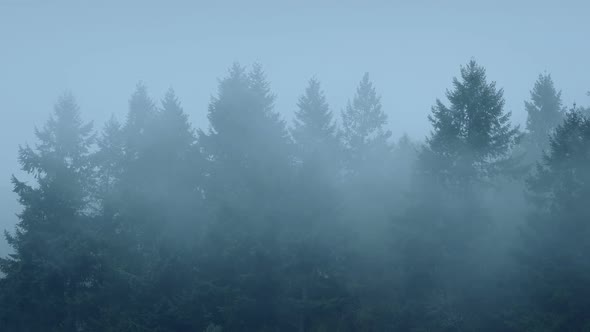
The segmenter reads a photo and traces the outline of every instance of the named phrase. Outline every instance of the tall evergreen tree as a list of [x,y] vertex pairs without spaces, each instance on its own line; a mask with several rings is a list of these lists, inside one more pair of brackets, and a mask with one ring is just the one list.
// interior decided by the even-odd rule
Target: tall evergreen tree
[[[484,69],[473,60],[461,69],[461,77],[453,79],[453,89],[447,92],[449,107],[438,99],[429,118],[433,126],[432,132],[419,156],[418,165],[419,170],[414,182],[414,200],[400,224],[398,250],[405,275],[401,284],[402,296],[413,299],[403,306],[408,319],[402,322],[401,329],[422,328],[433,328],[447,323],[450,329],[467,330],[498,329],[493,317],[489,315],[489,308],[496,299],[491,293],[496,295],[501,293],[499,289],[491,290],[488,277],[481,274],[483,262],[491,262],[491,251],[484,251],[492,233],[490,212],[484,206],[483,194],[491,189],[492,179],[513,174],[516,168],[511,152],[520,137],[518,128],[511,125],[509,112],[504,111],[503,89],[497,89],[494,82],[488,83]],[[485,266],[490,275],[495,269],[491,266]],[[428,306],[436,306],[436,310],[427,310]]]
[[192,251],[197,247],[201,215],[202,188],[199,184],[202,165],[194,133],[182,108],[173,90],[169,90],[162,101],[160,108],[156,108],[147,94],[145,87],[140,84],[131,98],[127,122],[121,130],[116,123],[107,122],[97,155],[103,172],[114,168],[111,188],[107,193],[107,200],[103,200],[103,213],[105,252],[112,258],[109,266],[113,273],[110,287],[105,293],[126,293],[126,300],[108,298],[104,301],[112,301],[108,314],[116,329],[128,330],[140,326],[145,329],[158,329],[162,331],[187,330],[203,325],[202,316],[196,314],[193,319],[180,319],[189,310],[196,309],[187,302],[194,301],[195,297],[186,295],[195,277],[193,270],[197,258]]
[[289,218],[288,196],[290,192],[288,184],[291,179],[292,145],[284,122],[273,108],[275,99],[260,65],[255,65],[249,73],[238,64],[234,64],[227,77],[220,81],[217,96],[212,99],[209,108],[210,129],[207,133],[200,131],[199,141],[204,154],[208,161],[205,192],[209,205],[214,207],[214,215],[208,238],[212,248],[225,247],[223,253],[214,248],[215,255],[207,263],[216,289],[236,294],[231,301],[216,306],[225,310],[216,312],[215,319],[227,322],[223,327],[232,330],[259,330],[278,327],[278,276],[276,271],[280,261],[277,246],[278,232]]
[[448,184],[466,184],[470,182],[484,180],[508,171],[511,164],[511,150],[520,138],[519,128],[511,125],[510,120],[511,112],[504,112],[504,105],[503,90],[496,88],[495,82],[487,83],[485,69],[477,64],[475,60],[471,60],[467,65],[461,68],[461,79],[453,78],[454,89],[446,93],[451,105],[447,106],[438,99],[429,118],[434,129],[427,141],[426,148],[423,155],[423,164],[429,173]]
[[136,89],[131,97],[129,101],[129,107],[125,124],[124,130],[126,141],[126,152],[129,158],[133,158],[136,153],[141,149],[144,141],[143,137],[144,137],[146,129],[150,124],[156,112],[156,108],[154,103],[147,93],[147,88],[141,81],[136,85]]
[[590,266],[586,254],[590,248],[587,240],[590,235],[590,209],[587,202],[590,198],[590,120],[578,111],[571,111],[566,114],[564,122],[554,130],[542,161],[537,164],[537,170],[528,180],[528,190],[533,208],[523,231],[522,245],[519,257],[523,265],[522,286],[530,300],[525,312],[521,312],[520,321],[526,323],[523,329],[553,331],[581,331],[590,328],[590,320],[586,314],[590,308]]
[[342,137],[347,151],[349,168],[354,172],[357,167],[376,155],[383,157],[383,150],[387,149],[388,141],[392,133],[385,128],[387,121],[387,115],[383,112],[380,99],[372,83],[369,78],[369,74],[365,73],[357,88],[356,93],[352,101],[348,103],[346,108],[342,115],[342,122],[343,128]]
[[159,211],[168,215],[161,216],[171,228],[176,228],[177,234],[176,240],[182,233],[182,227],[188,227],[193,225],[185,224],[187,220],[196,216],[198,211],[188,211],[199,206],[201,186],[200,179],[202,164],[196,142],[196,136],[180,103],[173,90],[169,89],[146,131],[146,137],[145,166],[150,175],[149,190],[152,194],[155,202],[160,205]]
[[364,309],[357,314],[370,330],[383,323],[382,318],[388,319],[381,310],[383,298],[389,298],[392,288],[387,285],[391,270],[384,271],[380,267],[390,264],[389,253],[387,249],[392,213],[396,206],[392,203],[395,190],[394,175],[393,145],[389,140],[393,134],[386,128],[387,116],[382,108],[381,99],[366,72],[359,83],[354,96],[342,113],[342,130],[341,134],[344,151],[344,168],[343,185],[341,189],[341,206],[344,222],[354,229],[354,233],[349,234],[349,246],[347,282],[351,285],[350,291]]
[[92,236],[93,232],[88,213],[88,202],[92,169],[89,160],[89,150],[93,141],[92,124],[83,122],[77,105],[71,94],[64,94],[56,104],[53,115],[41,130],[35,130],[39,143],[34,147],[27,146],[19,148],[19,161],[23,170],[34,177],[36,184],[30,185],[13,177],[14,189],[23,208],[14,234],[6,233],[6,237],[15,252],[7,258],[0,260],[0,270],[5,276],[0,280],[1,324],[4,330],[21,331],[74,331],[88,328],[90,323],[96,316],[97,307],[93,306],[91,296],[100,285],[96,279],[95,271],[100,263]]
[[114,196],[114,191],[121,177],[125,150],[125,145],[122,127],[114,115],[106,122],[102,131],[97,140],[98,151],[94,154],[93,158],[97,168],[97,173],[98,177],[96,182],[97,186],[95,194],[97,202],[102,210],[101,214],[111,216],[114,212],[114,206],[119,198]]
[[155,213],[156,209],[154,204],[157,200],[151,187],[151,181],[145,181],[153,178],[154,170],[149,149],[153,142],[150,130],[155,118],[157,110],[154,103],[148,94],[146,86],[142,83],[138,83],[135,90],[130,99],[126,120],[121,133],[123,137],[123,157],[120,167],[121,171],[114,194],[116,194],[118,204],[115,223],[119,226],[118,233],[122,240],[121,243],[127,246],[126,250],[121,249],[120,253],[128,252],[127,269],[135,265],[135,268],[127,271],[136,274],[141,274],[140,265],[148,261],[151,253],[146,247],[152,246],[156,243],[154,239],[157,233],[158,218]]
[[304,94],[300,96],[297,104],[298,109],[295,113],[294,125],[291,131],[299,150],[299,158],[304,162],[312,158],[317,158],[326,154],[334,156],[338,149],[337,130],[335,123],[324,93],[321,88],[320,82],[313,77],[309,82]]
[[282,260],[285,270],[284,283],[288,285],[282,294],[282,307],[289,308],[280,319],[292,322],[292,330],[305,331],[322,326],[326,329],[334,330],[342,323],[340,318],[343,313],[352,317],[351,298],[344,284],[343,274],[345,267],[336,263],[344,260],[345,253],[338,240],[343,234],[342,225],[338,222],[341,218],[338,196],[339,175],[341,168],[341,151],[337,128],[325,96],[317,79],[312,78],[298,101],[293,127],[291,131],[296,148],[297,168],[296,181],[292,189],[294,193],[291,203],[296,209],[296,225],[290,227],[289,234],[286,238],[285,253]]
[[561,91],[557,91],[550,74],[540,74],[531,92],[531,97],[530,101],[525,101],[525,108],[527,115],[526,130],[527,128],[526,138],[524,142],[531,162],[535,162],[542,157],[542,151],[548,147],[550,133],[560,124],[563,118],[564,111],[561,99]]

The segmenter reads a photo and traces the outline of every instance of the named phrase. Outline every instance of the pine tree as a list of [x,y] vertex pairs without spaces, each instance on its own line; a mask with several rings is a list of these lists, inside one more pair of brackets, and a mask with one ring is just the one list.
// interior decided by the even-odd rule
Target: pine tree
[[557,91],[550,74],[540,74],[531,92],[531,101],[525,101],[525,109],[528,115],[526,125],[527,133],[524,142],[531,162],[535,162],[541,158],[543,150],[547,148],[549,141],[549,136],[554,128],[561,123],[564,114],[561,98],[561,91]]
[[243,198],[235,195],[241,195],[236,190],[247,190],[264,196],[256,199],[277,198],[275,194],[283,187],[286,180],[284,173],[292,162],[292,145],[284,122],[273,109],[275,97],[271,92],[260,66],[256,65],[250,73],[246,73],[244,68],[236,63],[230,70],[229,75],[220,82],[218,96],[213,98],[210,104],[208,117],[211,124],[208,133],[200,131],[199,141],[205,155],[210,161],[210,179],[221,182],[211,186],[208,194],[235,206],[247,204],[246,191]]
[[[201,162],[195,136],[181,105],[173,90],[168,90],[158,109],[151,101],[144,86],[140,85],[131,98],[127,122],[121,130],[114,122],[107,123],[97,156],[102,162],[101,171],[113,169],[113,179],[102,208],[102,220],[105,227],[103,235],[106,256],[112,257],[109,263],[111,284],[105,287],[105,301],[110,301],[108,320],[114,322],[115,329],[127,330],[135,325],[167,331],[194,329],[202,323],[203,316],[196,315],[192,320],[178,317],[188,310],[196,310],[190,301],[199,301],[189,291],[196,281],[193,267],[197,258],[194,250],[198,245],[199,231],[202,226],[202,211]],[[118,293],[127,293],[126,301],[113,297]]]
[[0,280],[1,324],[6,330],[31,331],[57,331],[86,329],[99,309],[92,304],[92,295],[100,285],[95,273],[100,262],[97,256],[92,226],[88,212],[93,167],[90,163],[89,152],[93,139],[91,123],[85,124],[81,119],[79,109],[72,95],[66,94],[56,103],[53,115],[41,130],[36,130],[36,136],[39,142],[35,147],[26,146],[19,149],[19,161],[23,170],[35,178],[35,185],[30,185],[13,177],[14,189],[23,208],[14,234],[5,233],[7,240],[15,252],[0,261],[0,270],[5,276]]
[[477,64],[475,60],[471,60],[467,65],[461,68],[461,79],[453,78],[454,89],[446,93],[451,105],[447,106],[438,99],[429,118],[434,129],[427,141],[426,148],[422,156],[422,164],[426,167],[426,171],[447,184],[465,184],[476,181],[481,181],[509,171],[512,166],[510,152],[520,138],[519,128],[511,125],[510,120],[511,112],[504,112],[504,105],[503,90],[496,88],[495,82],[487,83],[485,69]]
[[296,208],[296,223],[287,229],[288,236],[285,236],[284,255],[281,261],[284,266],[283,283],[287,285],[281,295],[283,313],[280,321],[289,322],[292,330],[305,331],[322,326],[328,329],[337,329],[339,318],[342,312],[347,312],[352,318],[352,308],[349,303],[351,298],[346,289],[342,275],[345,268],[342,264],[336,264],[345,254],[334,239],[343,232],[337,220],[341,217],[337,200],[339,176],[341,168],[341,151],[337,128],[325,96],[317,79],[311,78],[304,93],[299,98],[293,126],[291,132],[296,146],[297,170],[295,183],[292,189],[294,193],[291,204]]
[[304,94],[300,96],[297,104],[298,109],[295,113],[294,125],[291,131],[299,150],[299,158],[304,162],[312,158],[317,158],[322,155],[336,153],[338,149],[337,134],[337,129],[331,112],[324,93],[321,89],[320,82],[313,77],[309,82]]
[[119,198],[115,197],[114,192],[123,171],[122,166],[125,150],[122,127],[114,115],[105,124],[101,134],[97,140],[98,151],[93,155],[94,161],[98,168],[97,186],[95,195],[103,215],[107,215],[111,216],[114,212],[114,206]]
[[[494,82],[487,83],[485,69],[472,60],[461,69],[461,77],[453,79],[453,89],[447,92],[449,107],[438,99],[429,118],[433,126],[432,132],[419,156],[410,206],[398,226],[396,247],[405,275],[401,283],[402,297],[412,298],[405,309],[408,319],[399,328],[404,329],[418,328],[431,329],[442,324],[450,324],[449,329],[466,330],[494,329],[493,318],[488,310],[489,302],[495,300],[494,295],[501,294],[496,285],[484,284],[485,277],[481,271],[495,271],[488,263],[492,254],[483,251],[484,245],[492,237],[491,216],[484,203],[483,194],[492,189],[491,179],[511,175],[516,168],[511,152],[520,137],[518,128],[511,125],[509,112],[504,111],[503,89],[497,89]],[[436,313],[427,309],[428,305],[437,305]],[[478,304],[474,305],[474,298],[478,298]]]
[[127,114],[127,118],[125,123],[124,130],[126,141],[126,152],[129,158],[133,158],[142,148],[143,143],[145,142],[144,137],[146,129],[150,124],[156,112],[156,108],[152,100],[148,95],[146,86],[141,81],[136,85],[136,89],[131,97],[129,101],[129,109]]
[[341,210],[343,222],[353,226],[354,231],[345,235],[356,240],[348,242],[348,248],[341,248],[344,252],[348,251],[346,283],[354,285],[349,291],[363,309],[356,314],[369,331],[384,322],[380,320],[388,315],[381,314],[382,298],[389,298],[392,288],[388,284],[391,270],[383,271],[382,267],[390,265],[390,254],[386,247],[391,239],[389,235],[392,213],[396,206],[392,202],[397,189],[394,179],[395,175],[393,145],[389,140],[393,133],[386,128],[387,116],[382,108],[381,99],[366,72],[357,88],[354,96],[342,113],[342,130],[341,134],[344,151],[344,168],[341,191]]
[[[306,223],[310,227],[318,226],[319,221],[326,222],[331,218],[335,218],[334,213],[336,202],[335,200],[340,171],[342,166],[340,160],[341,149],[336,126],[334,122],[333,116],[319,82],[315,79],[311,79],[304,93],[298,100],[298,109],[295,113],[294,125],[291,131],[296,148],[295,153],[298,162],[297,185],[297,205],[306,207],[297,211],[301,214],[301,223]],[[307,232],[312,230],[303,227]]]
[[146,130],[146,148],[143,160],[146,165],[145,169],[149,180],[150,204],[161,220],[158,232],[160,236],[170,236],[173,243],[189,245],[199,236],[198,231],[202,226],[202,217],[206,214],[203,210],[202,199],[203,183],[203,160],[196,142],[196,135],[188,120],[188,116],[184,111],[173,90],[169,89],[161,102],[160,107]]
[[590,248],[587,240],[590,235],[590,209],[587,202],[590,198],[590,120],[580,112],[572,110],[566,114],[564,122],[556,128],[550,138],[548,147],[542,161],[537,164],[537,170],[528,180],[528,190],[533,208],[523,231],[522,245],[519,257],[523,266],[522,283],[530,300],[521,321],[529,322],[527,329],[554,331],[572,331],[588,329],[590,321],[585,313],[590,309],[590,265],[585,254]]
[[381,102],[372,83],[369,78],[369,74],[365,73],[357,88],[356,93],[352,101],[348,103],[346,109],[342,114],[343,136],[344,145],[348,155],[348,166],[353,172],[358,171],[354,169],[362,166],[367,160],[377,155],[383,157],[382,152],[387,149],[388,141],[392,132],[386,129],[387,115],[383,112]]
[[[208,205],[214,207],[212,224],[208,232],[209,249],[214,257],[207,261],[212,279],[219,281],[214,283],[219,291],[234,293],[230,296],[220,294],[218,298],[233,299],[217,306],[225,309],[217,314],[220,319],[227,322],[224,328],[239,330],[257,330],[278,326],[277,311],[279,251],[277,245],[278,231],[289,219],[289,182],[292,178],[291,169],[293,158],[292,145],[284,122],[273,108],[275,99],[260,65],[255,65],[249,73],[238,64],[234,64],[227,77],[220,81],[217,96],[212,99],[209,109],[210,130],[199,133],[199,143],[208,162],[206,169],[208,181],[204,189]],[[226,248],[222,253],[218,251],[219,246]]]
[[[368,213],[373,217],[367,217],[368,220],[382,220],[385,215],[389,213],[385,199],[390,195],[393,188],[392,177],[393,163],[392,156],[393,146],[388,141],[392,134],[390,130],[386,130],[387,117],[382,108],[381,102],[367,72],[365,73],[356,90],[355,95],[342,114],[342,131],[341,135],[344,153],[344,185],[349,187],[345,191],[349,202],[344,205],[351,207],[349,214],[352,219],[359,219],[364,213]],[[366,228],[380,232],[379,228],[373,227]]]

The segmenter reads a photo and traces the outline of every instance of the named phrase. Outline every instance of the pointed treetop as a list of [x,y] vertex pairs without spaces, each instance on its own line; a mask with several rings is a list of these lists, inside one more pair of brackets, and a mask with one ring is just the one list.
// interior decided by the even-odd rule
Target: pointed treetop
[[307,86],[304,94],[300,96],[297,104],[298,108],[295,112],[295,129],[296,131],[304,127],[309,131],[313,131],[317,134],[324,133],[328,135],[334,135],[336,129],[333,120],[333,115],[329,108],[324,92],[321,88],[320,82],[314,77],[310,79]]
[[265,112],[271,112],[273,108],[276,97],[271,91],[270,84],[267,79],[266,75],[261,64],[257,63],[254,63],[251,70],[248,74],[249,81],[249,85],[252,92],[259,97]]
[[504,112],[504,105],[503,90],[496,88],[495,82],[487,82],[485,69],[472,59],[467,65],[461,67],[461,77],[453,79],[453,89],[446,93],[450,105],[446,106],[442,101],[437,100],[429,117],[433,127],[432,133],[427,140],[427,150],[423,156],[436,158],[427,162],[436,173],[450,175],[456,179],[467,180],[481,179],[493,173],[497,174],[501,170],[507,170],[508,164],[512,164],[510,152],[521,136],[518,126],[513,127],[510,121],[511,112]]
[[304,94],[300,96],[297,104],[298,108],[295,112],[293,127],[291,131],[292,135],[302,152],[309,153],[313,151],[323,151],[320,153],[327,153],[329,149],[337,150],[337,134],[332,112],[330,110],[319,81],[315,77],[310,79],[307,86]]
[[356,90],[356,94],[351,102],[349,101],[345,110],[342,115],[343,121],[345,143],[352,149],[359,149],[367,144],[378,141],[385,143],[391,135],[391,131],[384,128],[387,123],[387,115],[383,112],[380,97],[376,92],[375,88],[370,80],[368,73],[365,73]]
[[161,102],[161,107],[159,111],[158,118],[156,125],[160,131],[159,135],[171,136],[175,136],[179,139],[182,139],[184,144],[191,144],[194,140],[194,132],[189,122],[188,116],[184,111],[178,98],[172,88],[169,88]]
[[93,139],[92,133],[93,123],[91,122],[84,124],[81,118],[80,110],[72,93],[66,92],[59,98],[54,107],[54,111],[45,125],[41,130],[35,128],[35,133],[39,141],[37,148],[41,151],[54,151],[59,154],[62,158],[70,157],[86,153],[89,145]]
[[160,111],[163,112],[168,112],[183,113],[183,109],[179,100],[175,93],[174,89],[171,86],[167,91],[164,97],[161,102],[161,106]]
[[111,114],[110,118],[105,122],[102,132],[101,136],[101,140],[106,137],[112,136],[112,135],[120,133],[122,129],[122,125],[114,114]]
[[136,88],[129,101],[129,110],[127,116],[126,128],[131,129],[139,130],[142,129],[153,115],[155,111],[155,106],[152,100],[147,93],[147,87],[143,82],[139,82],[136,86]]
[[[545,73],[539,75],[533,88],[530,93],[531,97],[531,101],[525,101],[525,109],[528,115],[526,127],[529,132],[544,136],[548,135],[548,131],[557,126],[560,122],[564,114],[561,96],[561,92],[555,88],[554,83],[550,74]],[[535,137],[539,139],[543,137]]]

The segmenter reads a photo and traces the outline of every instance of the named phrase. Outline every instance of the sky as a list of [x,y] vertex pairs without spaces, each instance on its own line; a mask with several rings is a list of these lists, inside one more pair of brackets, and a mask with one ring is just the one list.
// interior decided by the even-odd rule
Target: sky
[[[544,72],[551,73],[566,105],[576,102],[581,105],[590,105],[590,46],[588,42],[590,1],[473,1],[346,1],[256,1],[149,1],[66,1],[0,0],[0,179],[0,228],[13,229],[18,209],[15,195],[11,191],[10,176],[21,175],[16,158],[19,144],[34,143],[34,127],[43,125],[59,95],[68,90],[75,95],[86,120],[93,120],[98,130],[111,113],[123,120],[129,98],[139,80],[145,83],[154,99],[160,99],[168,88],[173,87],[195,127],[207,128],[207,106],[219,80],[235,60],[247,66],[257,61],[263,65],[277,98],[276,109],[289,120],[308,80],[314,76],[321,81],[333,111],[338,115],[351,97],[364,72],[369,72],[382,98],[383,108],[389,117],[389,125],[396,138],[405,133],[421,141],[430,131],[427,117],[436,98],[443,99],[461,65],[474,58],[487,69],[488,78],[505,90],[506,110],[513,112],[513,122],[523,124],[526,118],[524,103],[537,76]],[[0,254],[7,247],[0,241]]]

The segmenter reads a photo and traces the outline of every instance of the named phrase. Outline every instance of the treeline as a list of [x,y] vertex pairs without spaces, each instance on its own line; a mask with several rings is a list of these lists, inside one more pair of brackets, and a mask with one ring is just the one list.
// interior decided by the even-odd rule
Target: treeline
[[445,100],[436,100],[429,117],[432,129],[425,142],[416,142],[406,136],[394,141],[376,88],[366,73],[339,118],[329,106],[319,81],[312,78],[299,99],[293,123],[286,123],[274,107],[275,97],[260,65],[231,67],[208,106],[209,128],[194,129],[172,89],[157,103],[140,83],[131,97],[125,121],[111,118],[98,133],[84,121],[72,94],[62,95],[44,127],[36,130],[37,144],[19,147],[21,169],[33,176],[31,184],[12,177],[22,208],[16,229],[4,233],[14,252],[0,261],[0,330],[5,331],[520,331],[590,331],[590,124],[585,107],[566,110],[549,74],[540,74],[525,105],[528,117],[525,129],[513,125],[504,106],[503,90],[487,79],[484,68],[471,60],[453,81]]

